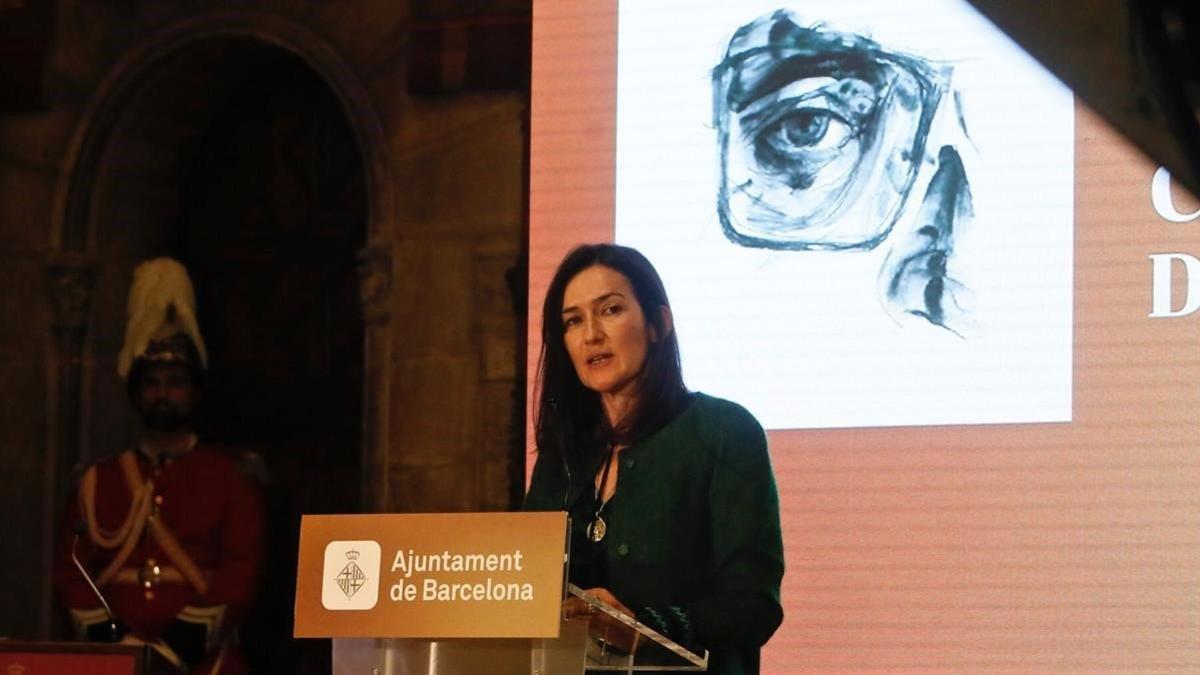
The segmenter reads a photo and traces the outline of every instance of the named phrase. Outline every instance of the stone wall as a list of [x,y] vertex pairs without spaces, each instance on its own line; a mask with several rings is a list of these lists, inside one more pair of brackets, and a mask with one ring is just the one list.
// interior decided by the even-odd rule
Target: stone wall
[[[139,176],[137,167],[169,166],[176,113],[163,113],[165,128],[139,127],[111,158],[102,142],[138,104],[137,93],[176,55],[202,39],[225,35],[258,40],[303,58],[342,101],[363,150],[370,204],[366,246],[360,255],[365,331],[363,497],[366,510],[455,511],[509,508],[513,493],[511,462],[523,449],[513,417],[522,392],[519,337],[523,321],[514,308],[506,274],[522,263],[526,93],[519,88],[465,87],[452,83],[436,95],[409,93],[407,37],[413,21],[406,3],[378,0],[351,2],[134,1],[110,4],[68,0],[56,4],[42,102],[32,111],[0,114],[0,380],[0,506],[5,514],[4,541],[24,543],[0,562],[0,575],[10,586],[0,610],[0,637],[48,636],[56,631],[47,578],[51,524],[74,465],[84,456],[103,455],[106,448],[90,447],[98,415],[111,436],[93,443],[108,446],[129,429],[102,385],[112,365],[113,334],[119,334],[129,270],[169,229],[174,205],[158,188],[162,170]],[[528,15],[529,3],[450,3],[444,14],[458,18],[491,12]],[[221,84],[199,70],[181,84],[193,92]],[[127,192],[107,191],[104,204],[89,200],[106,180]],[[437,17],[439,2],[420,2],[421,15]],[[117,229],[123,209],[127,209],[131,230]]]

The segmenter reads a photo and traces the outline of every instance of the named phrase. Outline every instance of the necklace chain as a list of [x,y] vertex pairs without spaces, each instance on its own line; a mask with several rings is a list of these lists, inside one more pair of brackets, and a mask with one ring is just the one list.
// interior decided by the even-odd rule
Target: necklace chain
[[586,528],[586,534],[591,541],[598,543],[604,539],[607,531],[607,526],[601,515],[613,495],[601,500],[616,451],[616,444],[610,444],[608,454],[594,491],[594,503],[596,504],[592,520]]

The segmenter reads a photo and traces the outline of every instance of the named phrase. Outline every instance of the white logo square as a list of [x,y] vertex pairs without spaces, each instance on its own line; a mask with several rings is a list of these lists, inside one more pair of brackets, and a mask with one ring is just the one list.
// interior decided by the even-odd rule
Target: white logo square
[[329,610],[368,610],[373,608],[378,601],[381,553],[381,547],[377,541],[331,541],[325,549],[322,584],[322,605]]

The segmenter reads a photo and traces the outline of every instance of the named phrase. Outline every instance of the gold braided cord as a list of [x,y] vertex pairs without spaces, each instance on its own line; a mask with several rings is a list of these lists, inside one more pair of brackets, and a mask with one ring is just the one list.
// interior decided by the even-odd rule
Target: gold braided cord
[[90,539],[99,547],[109,549],[121,547],[117,553],[97,579],[97,585],[103,587],[112,581],[128,559],[140,539],[148,522],[151,534],[167,556],[199,594],[204,595],[208,592],[208,584],[198,567],[162,521],[151,514],[154,485],[152,480],[143,480],[133,452],[127,451],[118,458],[127,485],[132,496],[131,508],[121,526],[114,532],[105,531],[99,526],[95,507],[97,478],[95,465],[85,473],[81,485],[80,494],[81,508],[85,515]]
[[[121,548],[98,577],[97,585],[102,587],[110,583],[130,556],[141,538],[147,521],[150,517],[151,502],[154,486],[151,480],[142,481],[133,452],[127,451],[120,456],[119,461],[132,497],[131,509],[126,521],[132,525],[121,541]],[[93,482],[93,492],[91,499],[93,512],[95,499]]]
[[199,569],[191,558],[161,520],[157,518],[153,518],[149,521],[151,533],[159,545],[197,592],[202,596],[207,594],[208,585]]
[[148,480],[143,480],[135,455],[132,451],[127,451],[119,457],[119,463],[128,487],[131,493],[135,494],[147,484],[152,482]]
[[[155,517],[149,517],[142,522],[148,521],[151,533],[162,549],[198,593],[204,596],[207,592],[208,585],[198,567],[162,521]],[[121,456],[120,461],[129,489],[133,492],[147,485],[152,487],[152,481],[143,481],[139,467],[131,451]],[[150,504],[147,499],[147,511]]]
[[[122,545],[129,537],[131,530],[141,527],[136,521],[144,518],[149,511],[150,498],[153,492],[153,486],[150,482],[135,489],[131,489],[132,498],[130,508],[120,526],[114,531],[105,530],[99,524],[96,512],[97,471],[95,464],[87,470],[82,479],[79,493],[80,509],[86,521],[90,540],[99,548],[112,549]],[[133,455],[128,452],[124,454]]]
[[112,559],[109,564],[97,578],[97,585],[103,587],[110,583],[130,556],[142,536],[146,522],[149,518],[149,500],[143,500],[143,506],[134,521],[134,527],[124,541],[120,549]]

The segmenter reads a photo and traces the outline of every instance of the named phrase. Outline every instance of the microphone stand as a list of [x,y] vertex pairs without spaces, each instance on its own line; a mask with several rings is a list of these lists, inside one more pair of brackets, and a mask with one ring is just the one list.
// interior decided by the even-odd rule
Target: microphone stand
[[[108,620],[101,630],[97,631],[99,640],[106,642],[119,642],[121,638],[121,631],[116,619],[106,599],[100,591],[78,558],[76,552],[77,546],[80,536],[77,531],[74,536],[70,552],[72,561],[105,610]],[[88,630],[89,638],[92,630]]]

